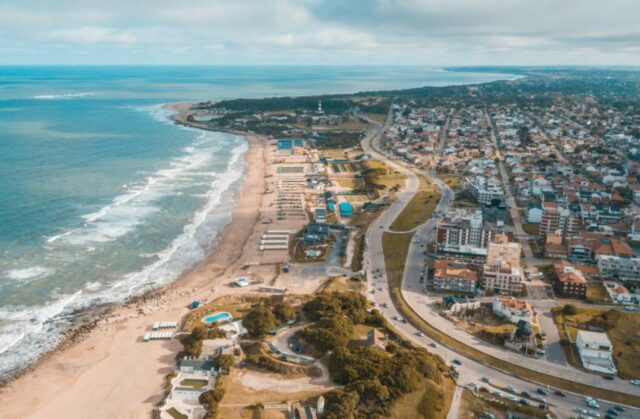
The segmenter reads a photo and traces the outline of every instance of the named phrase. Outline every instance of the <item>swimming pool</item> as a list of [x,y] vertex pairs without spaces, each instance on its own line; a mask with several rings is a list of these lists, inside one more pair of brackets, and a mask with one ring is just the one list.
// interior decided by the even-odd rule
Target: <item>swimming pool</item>
[[226,322],[232,320],[233,318],[231,314],[227,312],[220,312],[207,316],[202,319],[202,322],[206,324],[210,324],[220,322]]

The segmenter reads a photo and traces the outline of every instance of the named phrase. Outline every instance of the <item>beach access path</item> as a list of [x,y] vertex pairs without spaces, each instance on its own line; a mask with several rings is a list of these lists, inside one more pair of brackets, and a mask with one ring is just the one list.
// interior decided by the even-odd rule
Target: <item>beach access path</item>
[[241,194],[229,224],[219,236],[217,248],[204,261],[157,296],[123,307],[117,308],[84,338],[51,354],[33,368],[0,390],[1,418],[8,418],[130,418],[151,417],[151,413],[164,396],[164,377],[175,367],[175,355],[182,347],[176,340],[142,343],[142,336],[155,321],[178,320],[188,312],[188,305],[193,300],[209,301],[219,296],[239,292],[226,284],[245,262],[243,248],[255,249],[258,243],[247,243],[257,235],[252,234],[260,213],[265,184],[264,139],[255,135],[245,135],[250,147],[245,156],[247,167]]

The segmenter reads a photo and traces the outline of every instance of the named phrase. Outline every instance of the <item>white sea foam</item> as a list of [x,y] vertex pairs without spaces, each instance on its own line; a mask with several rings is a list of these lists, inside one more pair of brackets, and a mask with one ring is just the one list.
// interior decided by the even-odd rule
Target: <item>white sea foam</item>
[[8,371],[32,361],[45,351],[52,349],[62,337],[56,333],[46,333],[53,325],[51,321],[69,310],[83,292],[78,290],[75,294],[60,296],[56,299],[44,305],[36,307],[12,306],[0,307],[0,318],[2,322],[2,333],[0,333],[0,354],[8,352],[17,345],[27,345],[23,350],[11,350],[11,356],[0,356],[0,371]]
[[34,96],[33,99],[47,100],[66,99],[80,98],[85,97],[93,96],[96,94],[93,92],[79,92],[77,93],[54,94],[50,94],[38,95]]
[[207,218],[220,203],[224,192],[228,190],[231,185],[240,179],[244,169],[240,159],[248,146],[244,143],[234,149],[226,170],[225,175],[213,181],[207,202],[200,210],[196,212],[190,224],[185,226],[181,235],[175,238],[167,248],[157,254],[158,260],[138,272],[132,273],[113,285],[113,290],[124,289],[126,296],[134,294],[148,288],[165,284],[171,281],[180,273],[204,256],[203,244],[199,243],[196,236],[200,227],[206,222]]
[[111,203],[104,206],[98,210],[84,215],[84,226],[46,239],[48,244],[59,242],[66,245],[85,245],[89,243],[103,243],[112,241],[130,232],[159,210],[155,202],[166,196],[178,193],[180,188],[193,186],[192,182],[193,176],[201,177],[205,174],[212,177],[217,174],[212,171],[202,172],[204,166],[208,164],[217,151],[221,150],[213,135],[207,136],[207,132],[198,132],[198,136],[194,140],[190,149],[185,155],[174,158],[169,164],[170,168],[162,169],[146,177],[142,183],[130,183],[124,193],[114,198]]
[[53,269],[40,266],[31,266],[33,267],[19,269],[15,269],[7,271],[4,275],[9,279],[19,281],[24,281],[31,280],[44,277],[50,275],[55,271]]

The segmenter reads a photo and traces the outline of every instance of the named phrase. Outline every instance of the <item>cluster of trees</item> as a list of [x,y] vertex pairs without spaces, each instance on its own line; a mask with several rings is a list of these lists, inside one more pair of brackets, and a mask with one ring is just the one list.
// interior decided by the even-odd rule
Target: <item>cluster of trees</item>
[[222,378],[219,376],[213,388],[209,390],[202,393],[199,397],[199,402],[206,407],[207,410],[203,419],[214,419],[218,417],[219,413],[219,403],[223,398],[225,394],[225,390],[222,386]]
[[200,357],[202,350],[202,341],[205,339],[211,339],[223,337],[225,336],[225,332],[214,325],[210,327],[194,327],[190,334],[180,336],[179,339],[183,346],[183,350],[178,354],[178,358],[180,359],[186,356],[195,357]]
[[327,95],[321,96],[293,97],[277,97],[258,99],[240,99],[226,100],[201,106],[200,109],[224,109],[232,111],[253,112],[266,112],[284,110],[301,110],[313,112],[317,110],[319,101],[321,101],[323,111],[330,113],[343,113],[359,105],[345,96]]
[[[377,310],[368,311],[368,303],[365,296],[355,292],[339,293],[335,292],[330,294],[322,294],[303,305],[303,314],[315,324],[300,332],[301,337],[323,352],[329,352],[328,367],[333,381],[345,387],[325,394],[326,404],[326,417],[330,419],[357,418],[373,418],[387,416],[394,402],[404,395],[417,390],[429,380],[438,385],[442,383],[444,373],[449,370],[442,360],[423,349],[416,349],[408,342],[398,340],[398,344],[390,343],[385,351],[376,348],[364,347],[349,349],[347,345],[352,336],[354,324],[366,324],[379,327],[386,327],[385,320]],[[433,412],[442,411],[447,406],[433,406]],[[444,403],[444,397],[437,398]],[[387,329],[389,336],[394,334]]]
[[[388,416],[395,401],[407,394],[419,390],[428,384],[435,384],[436,389],[441,387],[447,367],[442,360],[423,349],[405,348],[390,343],[386,352],[373,348],[358,348],[352,351],[345,347],[341,347],[331,353],[329,360],[329,370],[334,381],[345,386],[341,389],[332,391],[325,395],[327,414],[328,419],[349,418],[372,418]],[[446,410],[443,394],[438,394],[436,405],[429,406],[430,414],[436,416]]]
[[350,148],[358,146],[361,140],[364,136],[364,131],[324,131],[326,132],[319,133],[314,140],[314,145],[319,149],[344,148]]
[[294,319],[296,315],[295,311],[289,303],[284,302],[280,302],[273,304],[268,300],[263,300],[258,304],[248,313],[244,317],[242,322],[251,337],[258,338],[262,337],[271,331],[278,325]]

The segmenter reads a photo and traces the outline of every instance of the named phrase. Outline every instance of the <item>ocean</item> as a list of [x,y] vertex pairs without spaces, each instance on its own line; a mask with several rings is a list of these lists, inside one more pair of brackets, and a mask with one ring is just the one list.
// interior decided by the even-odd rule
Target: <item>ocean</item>
[[99,304],[117,302],[175,280],[181,273],[198,263],[215,245],[216,234],[227,224],[241,185],[246,145],[241,136],[190,129],[173,124],[163,103],[244,97],[288,96],[487,82],[513,76],[497,74],[453,72],[419,67],[1,67],[0,72],[0,378],[7,378],[55,347],[72,323],[71,313]]

